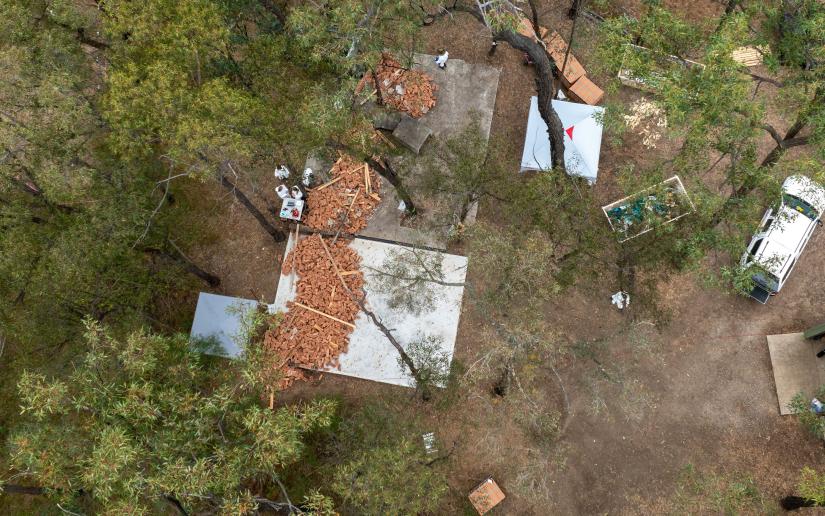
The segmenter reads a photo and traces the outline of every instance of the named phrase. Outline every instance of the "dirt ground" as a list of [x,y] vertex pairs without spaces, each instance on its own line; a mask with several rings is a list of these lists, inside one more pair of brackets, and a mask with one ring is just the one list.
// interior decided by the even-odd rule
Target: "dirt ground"
[[[486,476],[493,476],[509,497],[491,514],[643,514],[684,511],[673,505],[680,472],[688,465],[717,474],[750,476],[771,501],[791,492],[802,466],[825,468],[822,444],[804,433],[793,419],[779,416],[765,334],[799,331],[824,319],[825,290],[816,288],[825,264],[825,233],[817,231],[782,293],[763,305],[704,287],[690,274],[675,275],[659,286],[662,318],[645,318],[633,307],[620,314],[608,301],[617,286],[610,275],[587,279],[535,312],[558,339],[576,352],[561,357],[558,372],[571,406],[567,411],[558,380],[547,370],[535,372],[534,383],[545,386],[548,404],[561,411],[566,422],[561,437],[550,446],[538,445],[513,421],[508,400],[491,394],[490,383],[475,382],[446,410],[412,400],[408,390],[328,374],[281,394],[282,403],[310,396],[333,395],[350,405],[377,398],[401,410],[416,409],[437,434],[443,450],[451,449],[449,492],[442,514],[460,514],[468,509],[466,493]],[[521,64],[521,55],[502,44],[491,58],[488,54],[490,39],[478,22],[468,15],[458,14],[426,29],[426,53],[445,46],[454,58],[502,67],[491,136],[512,144],[514,172],[520,155],[533,83],[533,70]],[[282,252],[239,206],[223,214],[226,227],[212,244],[193,252],[224,279],[220,292],[243,297],[272,298]],[[455,358],[466,367],[484,353],[487,318],[466,295]],[[617,147],[605,141],[596,198],[608,199],[618,193],[612,171],[628,162],[644,161],[643,148]],[[566,33],[570,23],[564,16],[569,2],[540,2],[540,23]],[[666,2],[695,20],[714,19],[722,9],[717,3],[705,0],[690,5],[674,1]],[[621,90],[621,100],[632,99],[636,92]],[[640,3],[627,1],[626,10],[634,13]],[[579,59],[588,67],[585,50]]]

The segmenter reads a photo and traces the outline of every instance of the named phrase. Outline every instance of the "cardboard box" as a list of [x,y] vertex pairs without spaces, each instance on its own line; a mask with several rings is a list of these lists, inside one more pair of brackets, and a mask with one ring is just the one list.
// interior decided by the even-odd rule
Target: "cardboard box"
[[492,478],[488,478],[478,486],[470,493],[469,498],[472,504],[481,516],[504,500],[505,496],[497,484]]
[[545,43],[548,53],[555,63],[559,71],[562,72],[562,81],[566,87],[570,87],[582,77],[586,75],[586,71],[571,51],[568,55],[565,64],[565,56],[568,46],[566,41],[555,31],[552,31],[541,40]]
[[598,105],[604,97],[604,91],[596,85],[586,76],[581,76],[574,84],[568,88],[568,92],[573,99],[590,105]]

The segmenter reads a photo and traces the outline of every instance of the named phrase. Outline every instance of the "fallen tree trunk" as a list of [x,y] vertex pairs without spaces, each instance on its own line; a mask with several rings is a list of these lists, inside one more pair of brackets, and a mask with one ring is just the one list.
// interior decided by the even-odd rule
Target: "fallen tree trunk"
[[[552,107],[552,102],[556,92],[554,81],[557,76],[557,69],[555,64],[550,58],[544,46],[533,39],[510,30],[504,30],[493,33],[493,42],[504,41],[514,48],[526,53],[534,63],[535,79],[538,96],[538,104],[540,115],[547,125],[551,151],[551,165],[553,169],[567,173],[564,161],[564,129],[558,115]],[[455,11],[468,13],[477,19],[481,23],[486,25],[483,14],[477,9],[459,5],[455,5],[448,8],[444,8],[443,12]],[[533,24],[537,26],[537,11],[531,2],[534,17]]]
[[176,255],[167,251],[153,247],[146,247],[142,249],[146,253],[151,255],[160,256],[179,264],[182,267],[188,272],[196,276],[206,282],[211,287],[216,287],[220,285],[221,281],[219,277],[208,272],[202,269],[185,257]]
[[555,96],[555,87],[553,81],[556,74],[556,67],[542,45],[527,37],[512,31],[501,31],[493,35],[494,41],[505,41],[514,48],[527,53],[534,64],[535,70],[539,112],[547,125],[552,157],[552,166],[554,170],[558,170],[567,173],[564,161],[564,129],[558,115],[552,107],[552,101]]
[[283,242],[286,238],[285,234],[274,227],[264,215],[248,198],[245,194],[241,191],[222,173],[220,179],[222,185],[234,195],[234,196],[258,222],[265,231],[272,237],[275,242]]

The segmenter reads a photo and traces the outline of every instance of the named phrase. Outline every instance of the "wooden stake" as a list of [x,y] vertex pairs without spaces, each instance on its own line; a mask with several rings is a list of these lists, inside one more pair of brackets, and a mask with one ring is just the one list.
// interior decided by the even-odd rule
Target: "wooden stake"
[[368,196],[370,192],[369,173],[369,169],[368,164],[365,163],[363,167],[364,171],[364,176],[365,192]]
[[320,233],[317,233],[320,242],[332,266],[334,271],[341,282],[344,288],[350,295],[353,295],[351,290],[350,290],[343,277],[338,269],[337,265],[329,250]]
[[336,292],[337,285],[333,285],[329,305],[327,306],[331,307],[334,301]]
[[342,277],[343,276],[346,276],[360,273],[362,271],[358,270],[354,270],[352,271],[345,271],[340,273]]
[[360,192],[360,186],[356,191],[352,201],[347,211],[347,216],[354,206]]
[[396,145],[392,143],[392,141],[387,138],[381,131],[377,130],[375,130],[376,134],[391,148],[396,148]]
[[381,201],[381,197],[374,193],[371,193],[370,196],[372,198],[379,202]]
[[274,409],[274,389],[271,393],[270,391],[269,404],[269,409],[272,410]]
[[343,176],[339,176],[334,179],[314,189],[313,191],[318,191],[323,189],[337,182],[343,178]]
[[293,302],[294,305],[305,309],[312,312],[330,319],[350,327],[353,329],[356,328],[354,324],[347,322],[333,316],[320,311],[298,302]]

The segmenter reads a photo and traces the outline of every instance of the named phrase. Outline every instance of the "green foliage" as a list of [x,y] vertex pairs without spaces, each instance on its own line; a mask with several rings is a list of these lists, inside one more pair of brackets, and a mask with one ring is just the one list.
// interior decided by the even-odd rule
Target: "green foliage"
[[[430,335],[420,334],[413,340],[406,343],[405,350],[419,372],[417,388],[426,390],[431,386],[445,387],[450,375],[450,356],[443,350],[443,338]],[[405,368],[406,366],[399,355],[398,359],[399,367]]]
[[[0,5],[0,59],[6,72],[0,84],[0,146],[3,154],[0,158],[0,318],[7,334],[24,352],[34,345],[52,346],[70,341],[80,329],[80,318],[89,314],[97,318],[117,319],[125,325],[141,320],[153,295],[174,282],[168,263],[153,268],[138,245],[154,202],[149,195],[155,185],[149,178],[155,171],[152,166],[138,165],[127,170],[101,146],[102,125],[95,96],[100,78],[94,73],[96,56],[85,54],[73,25],[87,22],[88,12],[70,3],[11,2]],[[159,216],[142,244],[155,245],[158,232],[168,219]]]
[[374,272],[373,276],[378,280],[378,288],[388,296],[388,306],[394,309],[401,309],[417,314],[430,309],[439,296],[439,289],[460,286],[447,281],[443,265],[444,253],[425,251],[421,249],[405,247],[389,252],[379,269],[369,268]]
[[412,515],[433,511],[437,508],[439,500],[447,492],[447,486],[442,476],[424,464],[425,460],[421,446],[405,439],[395,444],[363,451],[350,461],[338,468],[332,488],[346,503],[358,508],[359,513],[367,515],[380,515],[390,513]]
[[433,199],[442,199],[446,213],[438,217],[446,219],[442,223],[461,224],[471,204],[486,198],[507,201],[516,195],[510,170],[503,166],[505,160],[501,142],[495,140],[489,146],[481,127],[478,115],[473,113],[469,122],[459,133],[444,140],[438,139],[434,141],[430,151],[414,165],[423,167],[423,171],[418,174],[423,178],[419,186],[421,196],[425,195]]
[[423,447],[422,433],[430,430],[422,426],[415,413],[406,409],[400,411],[393,409],[386,399],[366,403],[351,414],[344,416],[338,427],[328,436],[324,464],[320,469],[324,472],[317,483],[330,486],[331,491],[343,502],[341,508],[357,514],[418,514],[434,511],[446,491],[445,460],[428,466]]
[[19,385],[22,412],[28,417],[13,432],[8,442],[13,465],[41,485],[51,488],[54,497],[70,504],[76,491],[83,488],[102,507],[130,507],[132,511],[146,512],[158,498],[168,495],[176,497],[189,509],[255,507],[243,487],[251,480],[273,480],[283,468],[298,459],[303,451],[303,435],[330,424],[335,404],[322,400],[272,411],[260,407],[259,398],[263,385],[236,380],[255,377],[243,374],[244,367],[261,367],[256,362],[210,364],[210,359],[191,353],[185,336],[163,337],[142,332],[133,333],[124,339],[115,339],[99,326],[89,321],[86,339],[88,350],[65,380],[50,379],[35,373],[24,373]]
[[[811,410],[810,405],[811,400],[807,398],[804,394],[800,392],[791,399],[790,407],[792,411],[796,416],[801,426],[817,438],[825,440],[825,419]],[[825,385],[816,394],[816,399],[825,399]]]
[[555,278],[558,271],[556,246],[546,235],[535,229],[526,233],[502,229],[485,223],[478,223],[470,229],[468,256],[476,272],[480,276],[479,283],[484,286],[483,294],[485,300],[493,306],[503,307],[512,301],[545,300],[561,290]]
[[825,473],[820,473],[813,469],[805,466],[800,473],[800,478],[797,486],[798,496],[815,501],[817,506],[821,506],[825,505]]
[[682,469],[672,510],[673,514],[686,514],[711,513],[728,515],[745,514],[779,514],[778,508],[762,494],[752,478],[736,474],[724,475],[718,475],[697,470],[691,463]]
[[[668,261],[679,267],[700,267],[703,257],[711,250],[734,261],[743,253],[742,238],[751,234],[765,203],[773,198],[789,168],[781,161],[786,146],[778,144],[767,158],[758,151],[770,128],[766,123],[768,109],[777,107],[794,117],[787,124],[799,128],[809,128],[811,134],[805,142],[815,151],[823,150],[819,142],[825,133],[818,125],[822,108],[821,72],[792,65],[802,50],[817,55],[823,47],[822,34],[812,29],[821,15],[822,7],[818,2],[793,2],[798,7],[792,18],[795,29],[789,32],[779,27],[788,21],[787,2],[772,1],[726,16],[713,31],[694,26],[670,12],[659,2],[648,2],[640,18],[621,17],[611,19],[602,26],[596,59],[604,70],[614,76],[620,70],[645,82],[667,119],[668,135],[680,148],[676,156],[668,161],[656,160],[652,165],[621,173],[618,178],[628,193],[653,184],[673,174],[679,174],[696,205],[696,213],[678,222],[679,228],[663,228],[655,233],[655,245],[633,245],[631,257],[640,264],[655,265]],[[782,63],[768,60],[783,77],[782,94],[775,96],[756,96],[753,78],[730,57],[733,50],[744,45],[764,45],[773,56],[790,56]],[[748,287],[747,275],[726,264],[713,281],[740,291]],[[818,166],[794,166],[794,173],[816,175]],[[763,14],[770,22],[766,25],[756,22]],[[752,31],[754,24],[764,27],[762,34]],[[637,43],[648,50],[634,50],[629,44]],[[716,166],[714,176],[723,175],[723,180],[707,175]]]

